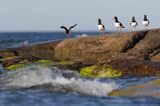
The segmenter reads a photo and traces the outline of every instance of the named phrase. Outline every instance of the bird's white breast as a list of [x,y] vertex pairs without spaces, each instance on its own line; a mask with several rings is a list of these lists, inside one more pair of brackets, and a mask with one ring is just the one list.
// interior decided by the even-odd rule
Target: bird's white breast
[[135,27],[139,24],[137,22],[131,22],[131,27]]
[[100,30],[104,30],[104,29],[103,25],[98,25],[98,29]]
[[149,25],[149,21],[142,21],[142,22],[144,26],[148,26]]
[[114,23],[114,24],[116,28],[120,28],[120,23]]

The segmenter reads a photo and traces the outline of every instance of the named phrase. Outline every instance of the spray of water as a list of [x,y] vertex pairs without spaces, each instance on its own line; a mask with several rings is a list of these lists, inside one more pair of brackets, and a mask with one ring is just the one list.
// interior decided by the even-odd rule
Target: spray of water
[[75,92],[83,94],[101,96],[107,96],[108,93],[117,88],[117,85],[113,82],[107,83],[101,82],[97,80],[92,80],[80,78],[78,73],[68,70],[61,70],[55,67],[50,68],[46,68],[34,65],[28,67],[4,74],[0,77],[0,88],[3,89],[14,88],[18,89],[25,88],[30,88],[34,86],[42,86],[48,84],[54,89],[56,88],[60,90],[68,90],[72,92]]

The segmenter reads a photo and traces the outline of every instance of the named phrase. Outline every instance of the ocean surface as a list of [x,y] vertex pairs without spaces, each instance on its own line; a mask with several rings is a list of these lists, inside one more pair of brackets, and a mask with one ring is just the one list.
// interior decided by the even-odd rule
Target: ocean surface
[[[14,71],[6,72],[0,64],[0,106],[160,106],[160,99],[148,96],[138,95],[134,97],[111,97],[107,95],[115,89],[123,88],[122,89],[132,85],[143,84],[153,80],[158,79],[155,77],[128,77],[124,78],[106,79],[108,78],[102,79],[94,79],[80,78],[79,73],[68,70],[61,70],[55,67],[44,67],[33,65],[20,69]],[[64,33],[58,32],[30,32],[24,33],[0,33],[0,49],[22,46],[23,45],[27,45],[40,42],[44,42],[54,40],[66,39],[68,38]],[[86,35],[91,36],[98,34],[97,32],[74,32],[71,37],[86,36]]]

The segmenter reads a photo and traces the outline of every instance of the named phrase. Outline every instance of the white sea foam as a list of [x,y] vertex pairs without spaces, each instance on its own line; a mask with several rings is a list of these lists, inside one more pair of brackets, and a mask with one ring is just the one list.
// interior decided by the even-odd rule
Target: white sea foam
[[96,80],[91,81],[91,80],[76,79],[74,78],[69,79],[69,80],[62,77],[58,77],[60,78],[56,78],[53,82],[55,82],[52,84],[58,83],[56,84],[64,85],[64,88],[71,90],[75,92],[81,93],[84,94],[92,95],[101,96],[107,96],[107,94],[111,92],[113,90],[117,88],[117,85],[116,84],[112,82],[113,83],[103,83]]
[[53,88],[54,90],[57,86],[58,89],[64,88],[62,89],[68,90],[72,92],[75,92],[83,94],[101,96],[107,96],[108,93],[117,88],[117,86],[114,82],[108,83],[101,82],[97,80],[89,80],[83,79],[79,77],[78,76],[76,72],[74,73],[68,70],[61,70],[55,67],[51,68],[46,68],[38,66],[31,66],[26,68],[25,68],[17,70],[18,71],[9,72],[2,76],[1,75],[0,82],[0,86],[4,88],[10,88],[14,87],[19,88],[29,88],[33,86],[37,86],[46,84],[50,84]]
[[81,34],[83,35],[76,35],[76,37],[87,37],[89,35],[85,34]]

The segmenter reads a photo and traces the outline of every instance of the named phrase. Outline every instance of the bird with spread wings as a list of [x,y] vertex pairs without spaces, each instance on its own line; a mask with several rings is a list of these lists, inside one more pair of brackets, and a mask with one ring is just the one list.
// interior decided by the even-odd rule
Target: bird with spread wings
[[66,26],[61,26],[61,29],[64,29],[66,34],[67,34],[68,38],[71,31],[74,27],[78,25],[79,24],[74,24],[76,25],[71,26],[68,28],[64,27]]

